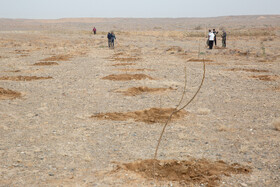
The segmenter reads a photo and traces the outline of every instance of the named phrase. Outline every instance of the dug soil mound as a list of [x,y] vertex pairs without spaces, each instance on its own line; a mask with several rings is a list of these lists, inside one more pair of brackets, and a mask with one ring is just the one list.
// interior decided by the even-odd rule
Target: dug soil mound
[[54,55],[56,56],[52,56],[41,60],[39,61],[46,61],[44,62],[49,61],[53,61],[51,62],[56,61],[68,61],[73,57],[70,55]]
[[215,161],[215,162],[204,159],[191,159],[190,161],[186,161],[166,160],[168,161],[160,160],[151,160],[142,160],[130,163],[118,165],[118,169],[123,169],[134,172],[138,173],[144,177],[150,179],[156,178],[154,179],[161,181],[175,181],[179,182],[184,185],[201,184],[201,185],[211,187],[218,186],[220,180],[222,176],[231,176],[231,174],[247,174],[251,172],[251,168],[247,166],[243,166],[236,163],[232,164],[228,164],[223,161]]
[[231,69],[227,69],[227,71],[235,71],[233,72],[238,71],[253,72],[258,72],[262,73],[269,72],[268,70],[263,70],[255,69],[251,69],[237,68],[233,68]]
[[[126,121],[130,119],[132,119],[137,122],[154,123],[162,123],[166,122],[169,117],[174,110],[174,108],[152,108],[150,109],[149,109],[138,111],[123,113],[117,113],[119,112],[113,113],[103,113],[95,115],[92,115],[91,118],[96,118],[102,120],[107,120],[122,121]],[[172,120],[176,120],[184,118],[184,117],[189,113],[184,110],[182,110],[173,115]]]
[[213,62],[213,60],[207,59],[198,59],[192,58],[187,61],[189,62]]
[[279,77],[276,75],[255,75],[253,76],[249,76],[252,78],[264,81],[276,81]]
[[5,89],[0,87],[0,100],[11,99],[13,99],[21,97],[21,93],[13,91],[8,89],[8,90]]
[[110,80],[119,81],[123,81],[138,80],[147,79],[154,80],[153,78],[144,74],[116,74],[118,75],[112,74],[114,75],[110,75],[102,78],[103,79]]
[[59,65],[57,62],[39,62],[32,65],[39,66],[46,66]]
[[173,88],[157,88],[141,87],[133,87],[131,88],[130,88],[126,90],[121,91],[117,91],[117,92],[122,93],[127,96],[134,96],[139,95],[143,93],[160,93]]
[[47,79],[52,79],[52,77],[45,77],[29,76],[7,76],[3,77],[0,77],[0,80],[4,80],[19,81],[30,81],[34,80]]

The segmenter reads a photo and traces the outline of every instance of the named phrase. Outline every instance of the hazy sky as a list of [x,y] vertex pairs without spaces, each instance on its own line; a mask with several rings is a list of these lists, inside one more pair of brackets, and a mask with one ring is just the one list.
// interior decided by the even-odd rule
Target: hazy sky
[[0,18],[18,18],[45,19],[54,18],[77,17],[145,17],[143,18],[152,17],[210,17],[232,15],[244,15],[267,14],[280,14],[280,0],[0,0]]

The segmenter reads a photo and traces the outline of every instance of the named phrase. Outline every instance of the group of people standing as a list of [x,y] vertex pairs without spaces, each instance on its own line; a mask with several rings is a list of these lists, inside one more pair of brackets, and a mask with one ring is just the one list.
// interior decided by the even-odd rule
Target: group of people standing
[[[213,31],[209,30],[207,44],[209,47],[210,50],[211,48],[212,50],[214,43],[216,47],[217,43],[217,38],[218,30],[217,32],[214,28]],[[222,47],[226,47],[226,37],[227,35],[225,31],[223,29],[222,34]]]
[[[207,44],[208,45],[210,50],[213,49],[214,43],[216,47],[217,43],[217,39],[218,31],[217,32],[214,28],[212,32],[212,30],[209,30]],[[114,48],[114,42],[116,38],[116,37],[113,31],[109,32],[108,32],[107,36],[108,40],[108,47],[110,48]],[[222,47],[226,48],[226,39],[227,35],[225,31],[223,29],[222,33],[221,38],[222,36]],[[96,29],[94,26],[93,30],[94,36],[96,33]]]

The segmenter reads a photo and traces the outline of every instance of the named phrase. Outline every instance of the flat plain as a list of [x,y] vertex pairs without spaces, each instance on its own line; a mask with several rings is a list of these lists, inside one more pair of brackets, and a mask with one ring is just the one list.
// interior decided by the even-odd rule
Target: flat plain
[[[150,19],[111,18],[71,18],[55,20],[24,20],[0,19],[0,186],[173,186],[260,186],[275,187],[280,185],[280,130],[279,126],[280,108],[280,15],[238,16],[206,18]],[[203,61],[206,67],[204,83],[197,96],[186,108],[173,116],[165,131],[159,148],[157,160],[153,160],[157,142],[164,124],[185,93],[181,106],[188,102],[196,92],[201,82],[203,74]],[[213,50],[208,50],[206,44],[206,31],[215,28],[219,31],[217,43]],[[107,48],[107,34],[113,30],[116,35],[115,49]],[[221,48],[221,32],[223,28],[227,33],[227,48]],[[97,35],[91,32],[94,25],[97,29]]]

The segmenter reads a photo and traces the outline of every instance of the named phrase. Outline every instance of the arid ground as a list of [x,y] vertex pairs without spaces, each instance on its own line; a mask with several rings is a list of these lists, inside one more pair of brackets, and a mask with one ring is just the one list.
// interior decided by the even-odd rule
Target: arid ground
[[[123,18],[105,19],[98,18],[46,20],[22,20],[0,19],[0,186],[134,186],[234,186],[275,187],[280,186],[280,129],[279,125],[280,107],[280,15],[272,16],[251,16],[203,18],[157,19],[127,19]],[[156,146],[164,124],[181,99],[185,91],[180,107],[187,103],[197,91],[203,77],[203,60],[206,66],[205,78],[199,93],[185,109],[175,114],[165,130],[158,152],[157,160],[153,160]],[[209,29],[218,29],[217,44],[213,50],[207,50],[205,32]],[[115,49],[108,49],[106,33],[113,30],[116,35]],[[221,32],[224,28],[228,35],[226,48],[221,47]],[[97,35],[93,35],[91,31],[94,25],[97,29]]]

